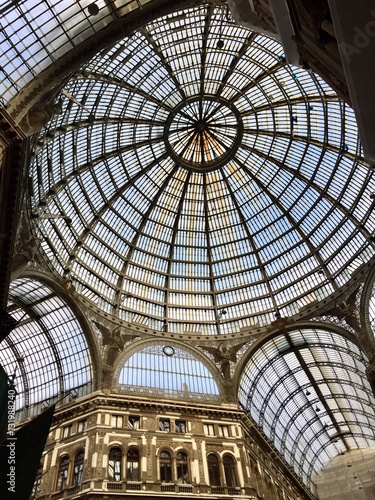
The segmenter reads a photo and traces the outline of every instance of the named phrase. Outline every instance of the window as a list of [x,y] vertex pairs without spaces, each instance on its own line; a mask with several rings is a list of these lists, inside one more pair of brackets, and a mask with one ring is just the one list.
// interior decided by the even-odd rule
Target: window
[[82,420],[78,422],[78,427],[77,432],[84,432],[86,430],[87,426],[87,420],[85,419],[86,420]]
[[209,481],[212,487],[213,486],[221,486],[219,463],[218,457],[214,454],[209,454],[207,459],[208,465]]
[[139,450],[133,447],[128,449],[127,455],[126,476],[127,480],[132,481],[138,481],[139,479]]
[[120,415],[112,415],[111,418],[111,426],[114,428],[122,428],[123,426],[123,417]]
[[129,415],[128,420],[128,427],[136,430],[140,428],[140,417],[138,416]]
[[66,438],[70,436],[72,432],[72,424],[68,425],[63,428],[63,438]]
[[182,484],[190,483],[189,471],[188,466],[188,457],[186,453],[184,452],[178,452],[177,455],[176,459],[177,463],[177,483]]
[[229,429],[227,425],[219,425],[219,435],[223,437],[229,437]]
[[223,461],[225,478],[227,486],[232,487],[236,487],[237,485],[236,473],[235,468],[235,462],[233,456],[227,454],[223,456]]
[[57,481],[57,485],[56,489],[59,490],[63,490],[67,485],[68,472],[69,464],[69,458],[67,455],[61,458],[58,470]]
[[121,481],[121,472],[122,452],[119,447],[114,447],[110,449],[108,459],[108,479],[114,481]]
[[31,495],[31,499],[33,499],[37,497],[40,491],[41,481],[43,473],[43,466],[44,465],[40,464],[37,471],[35,480],[33,486]]
[[185,433],[186,431],[186,422],[182,420],[176,420],[175,423],[175,432],[181,433]]
[[162,483],[171,483],[172,481],[172,464],[171,457],[170,453],[166,451],[162,451],[160,454],[160,479]]
[[81,451],[76,455],[74,462],[73,477],[72,482],[72,486],[80,485],[82,481],[83,471],[84,457],[84,453],[85,452]]
[[204,424],[204,433],[207,435],[215,435],[214,432],[214,425],[212,424]]
[[162,418],[160,418],[159,423],[159,429],[162,431],[169,432],[170,430],[170,419]]

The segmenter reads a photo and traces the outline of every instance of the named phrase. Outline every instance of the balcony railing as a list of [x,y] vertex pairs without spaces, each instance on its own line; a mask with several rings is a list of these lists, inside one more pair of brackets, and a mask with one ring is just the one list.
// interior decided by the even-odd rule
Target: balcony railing
[[[130,491],[135,492],[143,492],[146,490],[150,492],[171,494],[173,493],[184,494],[197,494],[202,492],[214,495],[232,496],[239,496],[244,493],[246,493],[245,489],[238,487],[200,485],[167,483],[143,483],[139,481],[130,482],[122,481],[105,481],[96,483],[95,486],[91,484],[97,492],[97,488],[110,492]],[[60,491],[52,493],[47,500],[52,500],[69,499],[78,494],[79,492],[88,488],[91,483],[86,483],[64,489]],[[46,496],[40,495],[38,498],[45,500]]]

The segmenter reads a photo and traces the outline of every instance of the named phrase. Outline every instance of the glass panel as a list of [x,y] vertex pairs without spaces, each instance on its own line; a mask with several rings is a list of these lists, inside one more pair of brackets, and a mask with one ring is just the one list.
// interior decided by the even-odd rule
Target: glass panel
[[160,479],[162,483],[170,483],[173,481],[172,477],[172,466],[171,457],[169,453],[165,451],[164,451],[160,453]]
[[31,499],[37,498],[40,492],[41,483],[43,472],[43,465],[41,464],[38,468],[35,480],[33,486],[31,494]]
[[188,457],[186,453],[184,452],[178,452],[177,455],[176,459],[177,463],[177,482],[180,484],[190,483],[189,472],[188,461]]
[[153,0],[116,0],[107,6],[104,2],[99,2],[100,15],[91,14],[87,3],[79,3],[73,0],[66,0],[58,4],[49,0],[42,2],[34,2],[30,0],[20,0],[16,3],[2,1],[0,5],[2,28],[0,32],[1,75],[0,95],[7,101],[37,74],[81,42],[120,17],[128,14],[143,4],[149,3]]
[[185,433],[186,431],[186,422],[182,420],[176,420],[175,423],[175,431],[179,433]]
[[145,394],[145,393],[175,398],[210,401],[220,401],[219,389],[213,376],[205,365],[195,357],[194,353],[176,347],[172,348],[174,354],[170,355],[166,349],[172,347],[154,343],[123,359],[117,371],[120,391],[123,392]]
[[226,482],[227,486],[231,487],[235,487],[237,486],[236,473],[235,466],[235,462],[233,457],[229,455],[224,455],[223,460],[224,470]]
[[209,479],[211,486],[221,486],[221,480],[220,475],[219,462],[217,456],[213,454],[209,454],[207,459],[208,465]]
[[138,449],[134,448],[130,448],[127,453],[127,474],[126,476],[128,481],[138,481],[139,479],[139,453]]
[[62,490],[66,488],[67,486],[68,471],[69,465],[69,457],[65,455],[60,461],[57,478],[57,485],[56,489],[58,490]]
[[76,455],[74,463],[72,486],[75,486],[81,484],[83,475],[84,454],[83,450]]

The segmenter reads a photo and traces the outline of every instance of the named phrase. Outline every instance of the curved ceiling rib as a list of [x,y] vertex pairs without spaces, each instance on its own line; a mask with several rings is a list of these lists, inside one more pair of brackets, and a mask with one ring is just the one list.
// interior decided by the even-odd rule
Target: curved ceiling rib
[[114,313],[119,308],[121,299],[121,292],[122,290],[126,291],[124,284],[127,278],[127,271],[129,263],[132,259],[133,254],[136,248],[138,240],[143,234],[143,230],[146,224],[149,220],[149,218],[156,205],[158,200],[163,194],[166,187],[175,174],[177,170],[177,165],[171,171],[165,178],[162,184],[155,194],[140,222],[137,227],[137,231],[133,239],[130,244],[124,260],[124,265],[120,273],[119,279],[117,284],[118,296],[114,303]]

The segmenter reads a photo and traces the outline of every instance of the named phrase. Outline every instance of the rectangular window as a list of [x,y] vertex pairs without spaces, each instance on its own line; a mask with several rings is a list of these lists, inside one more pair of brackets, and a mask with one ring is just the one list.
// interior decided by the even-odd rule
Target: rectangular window
[[127,464],[127,480],[130,481],[138,481],[139,477],[139,464],[138,462],[128,461]]
[[229,429],[227,425],[219,425],[219,435],[222,437],[229,437]]
[[130,429],[134,429],[136,430],[140,428],[140,418],[139,416],[129,415],[128,420],[128,426]]
[[68,425],[63,428],[63,438],[66,438],[70,436],[72,432],[72,424]]
[[204,433],[207,435],[211,435],[211,436],[215,435],[214,430],[214,425],[212,424],[204,424]]
[[169,432],[170,430],[170,419],[162,418],[160,418],[159,421],[159,429],[162,431]]
[[112,415],[111,418],[111,426],[115,428],[122,428],[123,426],[123,417],[120,415]]
[[182,420],[176,420],[175,423],[175,432],[180,433],[186,433],[186,422]]
[[77,432],[84,432],[86,430],[87,426],[87,420],[85,419],[86,420],[82,420],[78,422],[78,427]]

